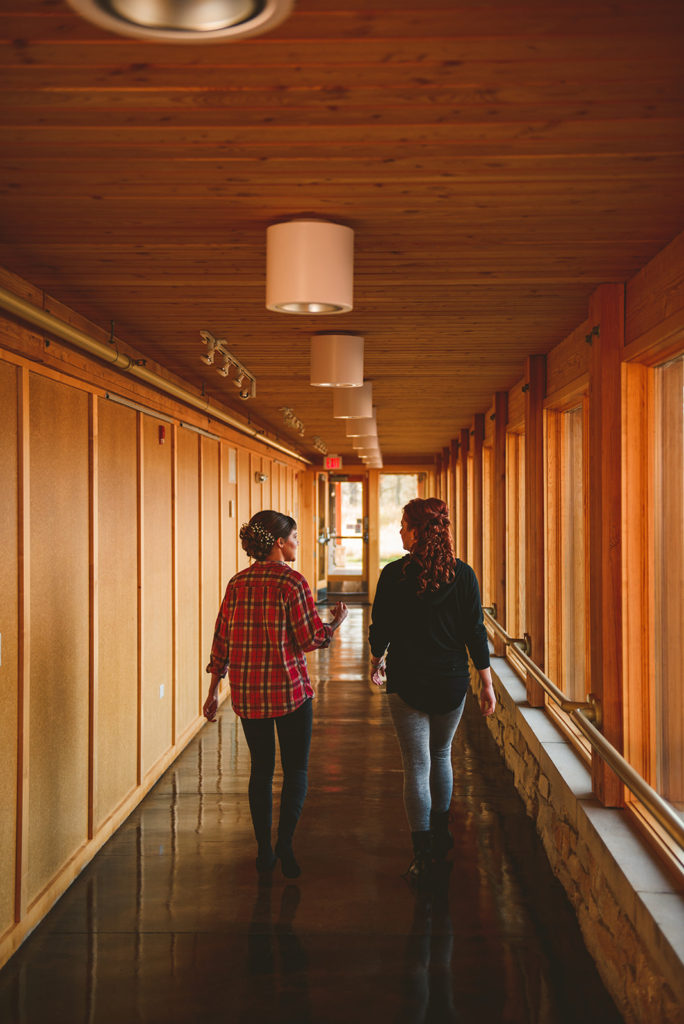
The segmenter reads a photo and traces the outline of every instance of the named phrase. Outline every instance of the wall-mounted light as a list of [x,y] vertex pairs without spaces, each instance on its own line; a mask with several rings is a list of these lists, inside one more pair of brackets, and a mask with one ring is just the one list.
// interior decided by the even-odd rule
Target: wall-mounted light
[[255,471],[254,477],[256,483],[262,484],[269,479],[268,474],[262,473],[264,472]]
[[356,388],[363,386],[364,337],[359,335],[348,333],[336,333],[331,331],[314,334],[311,338],[310,363],[310,382],[313,387]]
[[221,364],[216,366],[217,372],[225,378],[229,378],[234,370],[233,384],[238,390],[240,398],[245,400],[256,396],[256,379],[227,348],[225,339],[216,339],[209,331],[200,330],[200,336],[207,348],[206,352],[199,357],[207,365],[214,365],[217,355],[221,360]]
[[333,417],[347,419],[372,417],[372,382],[365,382],[361,388],[336,389],[333,393]]
[[353,230],[345,226],[325,221],[301,219],[271,225],[267,229],[266,306],[271,311],[298,314],[336,314],[350,311],[353,307]]

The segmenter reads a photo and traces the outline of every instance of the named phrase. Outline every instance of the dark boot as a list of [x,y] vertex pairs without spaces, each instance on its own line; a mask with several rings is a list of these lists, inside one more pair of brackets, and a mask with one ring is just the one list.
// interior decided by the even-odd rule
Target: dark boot
[[449,810],[442,812],[431,812],[430,818],[432,837],[433,835],[432,853],[435,860],[443,860],[454,845],[452,836],[448,829],[449,819]]
[[282,872],[285,877],[291,879],[297,878],[301,873],[301,869],[294,855],[291,838],[289,839],[279,837],[276,844],[275,853],[276,857],[280,859]]
[[411,833],[414,854],[414,858],[407,872],[409,879],[419,882],[425,881],[430,875],[432,859],[432,833],[429,831],[417,831]]
[[258,846],[258,854],[256,860],[256,868],[259,873],[266,873],[271,871],[276,866],[277,858],[272,848],[270,838],[259,841]]

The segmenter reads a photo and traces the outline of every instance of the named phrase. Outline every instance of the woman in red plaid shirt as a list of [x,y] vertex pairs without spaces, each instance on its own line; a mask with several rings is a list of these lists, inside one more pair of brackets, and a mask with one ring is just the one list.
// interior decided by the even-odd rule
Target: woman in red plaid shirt
[[[232,707],[242,723],[251,758],[249,804],[258,848],[257,871],[270,871],[280,857],[283,874],[292,879],[301,872],[292,850],[292,839],[306,796],[308,763],[312,724],[312,700],[314,693],[307,672],[305,652],[328,646],[334,633],[347,616],[347,608],[342,602],[333,607],[331,623],[323,623],[317,614],[306,578],[287,564],[295,559],[297,547],[296,521],[290,517],[268,509],[258,513],[239,530],[242,547],[255,562],[230,580],[219,612],[208,669],[212,679],[202,713],[210,721],[216,721],[220,680],[229,672]],[[273,774],[275,766],[275,734],[277,729],[283,775],[277,842],[274,853],[271,843]]]

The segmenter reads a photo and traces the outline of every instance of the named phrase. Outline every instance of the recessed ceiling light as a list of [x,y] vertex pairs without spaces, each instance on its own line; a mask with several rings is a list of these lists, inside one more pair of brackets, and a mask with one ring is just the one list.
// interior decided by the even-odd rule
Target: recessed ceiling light
[[295,0],[67,0],[71,7],[88,20],[113,33],[141,38],[175,42],[196,42],[228,40],[261,34],[275,27],[289,15]]

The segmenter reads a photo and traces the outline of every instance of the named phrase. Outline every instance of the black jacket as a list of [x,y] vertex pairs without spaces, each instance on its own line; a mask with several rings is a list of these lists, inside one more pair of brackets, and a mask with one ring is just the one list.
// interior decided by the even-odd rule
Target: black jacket
[[417,596],[417,568],[408,555],[389,564],[381,571],[373,605],[369,639],[373,655],[380,657],[387,648],[387,693],[395,692],[415,709],[431,713],[444,713],[458,707],[466,693],[469,681],[467,649],[477,669],[489,666],[488,641],[483,619],[479,587],[473,568],[457,559],[455,579],[435,592]]

